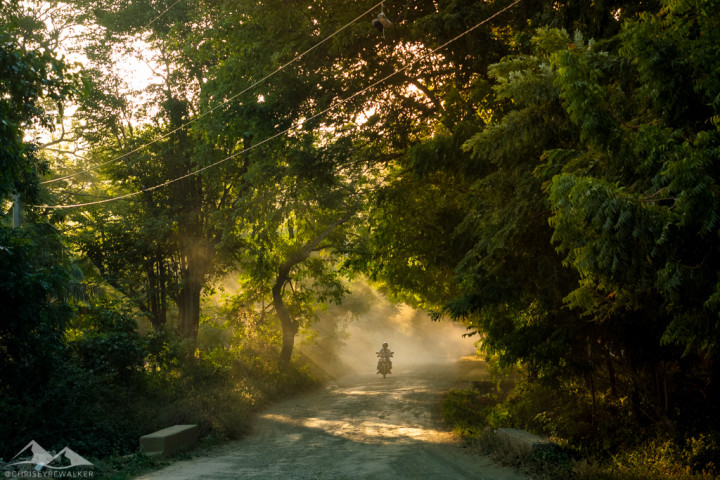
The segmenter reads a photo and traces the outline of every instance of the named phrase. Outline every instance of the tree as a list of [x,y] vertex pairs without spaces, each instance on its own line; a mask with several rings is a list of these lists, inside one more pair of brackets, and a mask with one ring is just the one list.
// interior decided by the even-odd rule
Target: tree
[[[275,129],[294,128],[304,132],[320,126],[333,132],[333,142],[339,146],[346,140],[355,160],[381,172],[385,186],[378,189],[370,218],[371,226],[364,241],[355,245],[354,267],[369,269],[375,278],[385,280],[406,299],[415,298],[415,303],[438,308],[459,293],[452,280],[452,269],[465,257],[462,269],[478,268],[472,255],[486,248],[498,251],[531,240],[531,254],[540,254],[540,264],[528,261],[523,248],[502,273],[513,273],[511,281],[486,293],[496,301],[499,290],[520,302],[511,312],[523,311],[547,285],[539,280],[529,286],[525,277],[529,271],[560,281],[547,300],[554,312],[561,307],[564,287],[576,277],[561,264],[549,241],[552,231],[547,225],[548,211],[538,179],[525,177],[519,165],[510,170],[531,195],[522,206],[515,203],[502,210],[503,218],[513,220],[515,228],[503,231],[498,218],[481,229],[475,227],[473,202],[483,202],[478,192],[493,194],[492,206],[499,206],[508,192],[492,193],[493,183],[509,171],[503,168],[472,192],[475,177],[485,174],[459,147],[482,127],[477,120],[489,121],[489,109],[477,108],[475,103],[486,102],[494,108],[507,109],[508,98],[493,104],[485,67],[507,54],[513,28],[494,28],[490,25],[472,32],[437,54],[429,55],[431,47],[441,45],[497,11],[507,3],[452,2],[409,9],[398,3],[384,5],[390,17],[398,19],[395,32],[385,42],[361,24],[351,25],[327,50],[316,49],[303,55],[302,65],[291,65],[278,76],[278,81],[256,87],[248,99],[228,105],[219,113],[227,120],[212,122],[219,135],[228,138],[245,137],[245,146],[264,141]],[[307,9],[298,3],[290,11],[272,1],[245,10],[228,5],[211,25],[229,40],[216,46],[216,57],[225,59],[213,71],[215,90],[207,89],[216,104],[231,91],[240,91],[265,71],[274,71],[260,60],[273,56],[286,59],[312,45],[311,38],[298,41],[296,33],[310,29],[319,39],[344,17],[351,18],[350,12],[337,12],[334,2],[307,2]],[[633,16],[636,7],[625,9],[617,16],[609,4],[586,13],[563,8],[563,21],[580,24],[597,20],[598,30],[617,28],[623,15]],[[539,2],[528,9],[508,13],[501,19],[522,33],[528,16],[538,23],[556,20],[543,15],[555,7]],[[403,67],[411,67],[361,97],[354,97],[328,113],[324,109],[343,100],[342,92],[352,92]],[[483,292],[495,282],[475,284],[471,273],[464,278],[466,291]],[[518,185],[511,179],[503,183],[508,190]],[[477,243],[472,253],[465,256],[473,238]],[[569,330],[570,316],[565,314],[563,321]],[[546,342],[547,349],[561,348]],[[524,210],[519,218],[513,208]],[[516,345],[516,352],[529,345]],[[480,301],[466,296],[462,301]],[[434,202],[433,194],[445,201]],[[464,310],[457,303],[456,314]],[[368,121],[357,122],[362,114]],[[270,64],[284,65],[281,59]],[[542,147],[533,150],[540,156]],[[274,32],[269,42],[267,32]]]
[[[0,199],[6,199],[10,193],[21,193],[28,200],[34,200],[38,190],[39,177],[47,171],[48,165],[38,158],[35,144],[24,139],[25,132],[34,127],[52,128],[53,123],[43,107],[43,102],[49,100],[61,106],[61,102],[69,97],[73,90],[74,77],[68,74],[65,64],[55,57],[55,51],[47,49],[34,49],[44,31],[32,22],[32,16],[27,14],[16,0],[3,3],[0,7],[2,18],[0,22],[0,140]],[[31,26],[26,28],[29,21]]]
[[[229,234],[223,249],[236,258],[243,274],[243,289],[250,295],[246,302],[272,306],[281,328],[282,341],[278,364],[283,369],[287,368],[291,360],[295,338],[300,328],[307,327],[314,318],[318,305],[329,302],[340,302],[346,291],[343,281],[342,257],[361,213],[363,193],[373,180],[360,172],[344,168],[331,171],[297,169],[300,159],[316,164],[340,154],[335,146],[316,147],[312,143],[313,134],[306,134],[307,142],[295,140],[292,153],[282,146],[268,151],[264,162],[256,162],[247,176],[255,180],[251,185],[254,195],[237,204],[233,214],[237,228]],[[264,307],[260,315],[266,315]]]
[[[308,241],[288,253],[284,260],[278,267],[274,282],[271,289],[273,304],[281,324],[283,341],[278,363],[281,369],[287,368],[290,363],[294,345],[294,340],[301,324],[301,315],[291,315],[284,299],[284,292],[287,286],[290,285],[294,297],[298,296],[292,282],[298,280],[291,277],[293,270],[297,271],[301,265],[309,260],[312,254],[328,247],[322,243],[341,225],[349,220],[350,214],[333,222],[322,231],[312,234]],[[314,257],[315,262],[308,267],[314,270],[311,276],[315,289],[314,293],[319,297],[331,296],[337,303],[345,292],[337,278],[333,278],[332,274],[326,273],[327,266],[317,261],[320,257]],[[302,290],[311,291],[306,285]],[[316,289],[319,283],[323,291]]]
[[[122,187],[121,192],[150,188],[172,178],[182,179],[134,198],[134,219],[154,218],[141,227],[143,246],[122,288],[138,297],[155,322],[162,323],[157,291],[171,292],[179,308],[181,333],[193,338],[199,319],[199,297],[209,275],[225,269],[233,258],[244,258],[246,252],[217,256],[217,250],[254,218],[272,218],[271,210],[280,210],[280,226],[298,209],[291,192],[275,190],[279,195],[263,207],[258,188],[274,188],[258,178],[264,175],[277,185],[292,185],[296,178],[322,178],[310,169],[323,170],[329,179],[365,171],[365,177],[377,179],[373,201],[363,242],[356,242],[355,268],[364,265],[377,279],[400,280],[403,296],[434,309],[454,298],[453,313],[473,312],[487,300],[513,303],[509,316],[525,310],[540,295],[554,313],[564,286],[575,274],[560,265],[551,244],[541,180],[525,171],[538,160],[514,164],[502,155],[539,155],[553,144],[550,137],[573,129],[565,124],[545,133],[529,124],[542,115],[537,106],[513,113],[511,94],[499,97],[490,87],[502,75],[488,76],[486,67],[511,52],[533,49],[526,19],[534,26],[556,21],[572,26],[585,26],[604,35],[616,32],[621,20],[653,5],[628,7],[622,2],[606,2],[583,11],[549,2],[535,2],[505,12],[491,23],[473,28],[510,2],[444,2],[409,8],[402,2],[386,3],[386,13],[396,20],[396,30],[384,40],[366,23],[348,23],[359,14],[335,2],[309,1],[287,9],[285,3],[239,4],[235,2],[174,4],[160,15],[147,3],[104,5],[88,2],[108,38],[92,47],[101,59],[136,33],[156,48],[163,83],[150,91],[158,113],[142,128],[108,122],[95,142],[98,159],[108,159],[156,137],[156,143],[122,158],[102,173],[110,180],[102,189]],[[501,151],[489,162],[482,160],[495,141],[510,141],[502,131],[516,119],[532,138],[526,138],[523,151]],[[94,108],[110,105],[119,113],[128,109],[111,91],[111,82],[102,80],[104,91],[92,95]],[[558,281],[552,293],[522,277],[536,271]],[[132,291],[131,272],[146,271],[143,292]],[[525,203],[504,201],[514,187],[527,194]],[[322,223],[328,227],[345,215],[343,204]],[[310,47],[342,26],[343,30],[319,48]],[[548,103],[555,113],[564,113],[556,97]],[[496,271],[481,281],[475,271]],[[460,283],[452,280],[453,270],[459,264]],[[338,156],[317,155],[326,146]],[[373,80],[383,78],[383,84],[364,90]],[[493,127],[506,112],[508,124]],[[194,171],[227,159],[198,175]],[[279,133],[293,140],[290,144],[277,140]],[[308,243],[322,228],[304,238]],[[505,252],[528,243],[532,247]],[[532,263],[527,254],[543,260]],[[127,237],[118,244],[134,244]],[[249,218],[239,221],[239,210]],[[427,223],[438,223],[431,233]],[[539,75],[542,84],[551,77]],[[280,152],[283,147],[299,154]]]
[[[618,56],[602,55],[589,46],[558,53],[558,81],[567,110],[580,129],[581,143],[575,152],[562,152],[568,159],[548,188],[554,211],[554,237],[565,257],[565,261],[580,273],[583,281],[568,297],[569,306],[581,309],[597,321],[616,318],[627,323],[629,315],[646,324],[655,342],[629,360],[646,363],[649,376],[660,376],[665,385],[672,381],[670,365],[697,357],[713,362],[712,383],[715,393],[718,385],[718,342],[720,335],[716,298],[717,286],[718,172],[714,161],[720,139],[717,128],[717,70],[720,60],[712,46],[717,43],[717,6],[712,2],[672,2],[656,15],[646,14],[623,29]],[[668,393],[657,395],[667,414]],[[626,75],[633,81],[620,81]]]
[[[68,256],[61,238],[51,225],[27,223],[18,228],[11,228],[3,222],[0,226],[0,305],[0,406],[3,432],[23,431],[24,423],[39,415],[28,404],[43,409],[52,403],[44,394],[47,385],[57,373],[57,368],[66,353],[65,328],[72,315],[70,299],[79,289],[79,273]],[[15,2],[3,2],[0,6],[0,201],[4,206],[12,193],[20,193],[25,201],[37,198],[39,178],[48,168],[38,155],[36,143],[25,138],[33,128],[52,128],[53,122],[45,107],[46,102],[54,103],[62,112],[62,102],[69,99],[74,88],[73,76],[67,74],[65,65],[51,49],[33,49],[46,33],[43,26],[33,22],[31,13],[25,10],[34,6]],[[4,437],[0,442],[4,450],[13,440]]]
[[[455,303],[455,313],[460,314],[462,301],[468,300],[454,277],[455,267],[460,269],[461,283],[471,281],[468,272],[477,266],[475,260],[484,248],[494,249],[491,238],[495,236],[499,245],[515,234],[510,226],[503,234],[501,223],[504,219],[524,231],[525,238],[515,237],[519,244],[528,240],[542,252],[541,256],[556,264],[557,256],[545,242],[551,233],[540,213],[543,193],[534,190],[523,207],[513,202],[493,220],[496,225],[483,233],[477,228],[485,207],[501,209],[508,193],[518,185],[504,174],[523,176],[522,166],[516,164],[513,171],[503,168],[479,184],[477,180],[494,171],[495,166],[475,152],[476,159],[470,158],[471,149],[462,150],[462,145],[481,130],[487,130],[490,138],[492,125],[512,108],[509,98],[498,98],[492,88],[497,79],[487,68],[509,54],[529,54],[534,46],[531,39],[535,28],[551,24],[607,36],[617,33],[624,18],[632,18],[639,11],[655,8],[653,2],[615,2],[575,2],[564,4],[553,2],[522,2],[492,21],[451,43],[432,58],[413,67],[404,78],[409,88],[404,90],[393,84],[392,93],[373,97],[378,106],[373,129],[384,133],[381,141],[373,137],[374,147],[391,154],[393,170],[386,188],[376,199],[369,240],[362,247],[358,265],[365,263],[373,278],[381,279],[402,298],[440,312],[445,304],[462,296],[464,300]],[[392,47],[382,46],[378,51],[399,65],[410,60],[401,57],[402,48],[412,44],[420,53],[425,48],[441,45],[506,6],[507,2],[441,2],[409,13],[399,7],[400,26],[392,38]],[[538,269],[524,261],[529,270],[511,270],[510,263],[500,277],[500,282],[515,276],[517,282],[509,280],[506,291],[521,291],[516,286],[524,283],[521,277]],[[541,114],[539,106],[520,128],[542,141],[543,132],[531,125]],[[512,208],[528,208],[532,206],[536,215],[531,217],[532,228]],[[487,286],[497,295],[496,281],[477,289],[466,283],[466,291],[482,291]],[[511,131],[501,139],[504,147],[511,147],[515,133]],[[531,178],[522,191],[527,193],[541,184]],[[511,154],[542,154],[541,148]],[[493,182],[509,190],[502,194],[495,191]],[[381,58],[369,66],[392,62]],[[500,131],[496,127],[494,137],[500,137]],[[505,246],[511,250],[511,239]],[[501,250],[496,250],[500,262]]]
[[551,31],[534,37],[535,54],[515,56],[491,67],[489,73],[496,83],[492,118],[487,126],[464,143],[463,148],[473,155],[462,165],[467,175],[474,179],[468,200],[469,212],[457,231],[473,240],[473,246],[465,254],[456,271],[463,291],[462,296],[449,304],[449,313],[456,317],[464,317],[484,335],[483,344],[486,349],[499,354],[504,361],[511,364],[521,359],[529,364],[531,374],[552,376],[585,368],[587,341],[593,326],[586,322],[578,322],[574,314],[563,308],[563,299],[576,277],[572,271],[563,266],[550,241],[552,232],[547,223],[550,213],[542,187],[543,179],[534,173],[543,169],[543,152],[574,138],[574,126],[568,121],[553,83],[553,72],[546,67],[553,52],[566,44],[566,38]]
[[[668,419],[675,399],[716,363],[717,322],[712,300],[716,286],[714,259],[716,222],[715,171],[712,158],[718,136],[711,119],[716,115],[712,94],[715,57],[712,48],[714,25],[713,5],[673,3],[658,14],[648,13],[630,23],[610,42],[595,42],[554,29],[540,29],[533,38],[533,53],[511,57],[491,67],[496,101],[491,122],[463,144],[473,157],[463,165],[472,179],[470,211],[460,230],[476,241],[457,269],[464,295],[447,306],[452,315],[464,318],[484,335],[484,346],[498,352],[508,362],[523,361],[533,373],[553,382],[562,377],[584,379],[594,402],[597,387],[630,396],[636,418]],[[674,61],[684,68],[667,68]]]
[[[161,327],[167,320],[166,298],[173,298],[178,308],[177,332],[184,338],[195,339],[200,320],[200,296],[215,267],[215,247],[221,239],[223,227],[216,212],[221,211],[233,201],[242,187],[238,179],[243,175],[230,163],[201,175],[193,173],[198,169],[232,153],[234,146],[218,145],[203,132],[188,127],[200,107],[198,103],[203,91],[208,62],[195,52],[188,52],[186,43],[177,40],[193,37],[198,12],[190,5],[177,6],[155,20],[136,15],[138,5],[119,4],[116,8],[98,4],[94,10],[95,20],[103,29],[104,37],[96,38],[88,49],[89,57],[99,65],[93,78],[88,78],[82,117],[91,125],[83,130],[92,147],[92,156],[97,164],[102,164],[100,182],[93,180],[93,188],[102,199],[108,192],[147,191],[123,204],[102,205],[93,209],[115,209],[115,214],[79,213],[75,220],[89,226],[79,244],[83,253],[93,253],[91,257],[113,285],[137,301],[137,305],[146,312],[154,325]],[[162,83],[149,86],[145,93],[154,107],[137,108],[123,96],[127,93],[112,73],[112,52],[119,47],[127,54],[134,54],[127,40],[138,33],[143,35],[157,56],[151,60]],[[129,258],[116,247],[132,245],[133,256]],[[107,225],[100,225],[92,218],[113,220]],[[174,179],[163,189],[147,189]],[[85,179],[79,177],[65,182],[71,185]],[[144,277],[144,282],[137,284],[138,275]],[[153,11],[148,3],[145,13]]]
[[[56,233],[48,226],[32,226],[16,231],[0,224],[0,250],[4,272],[2,289],[3,319],[0,335],[2,356],[3,390],[23,384],[34,371],[47,371],[47,364],[53,361],[62,346],[63,327],[70,312],[65,300],[71,280],[68,264],[63,258],[63,247]],[[27,199],[32,199],[37,193],[39,177],[47,167],[36,155],[36,146],[24,138],[26,130],[34,126],[52,127],[52,122],[40,104],[45,98],[60,103],[73,91],[72,77],[65,77],[65,65],[54,56],[54,51],[32,51],[28,49],[43,32],[30,36],[20,27],[29,17],[16,1],[1,4],[0,39],[0,200],[5,202],[13,192],[21,193]]]

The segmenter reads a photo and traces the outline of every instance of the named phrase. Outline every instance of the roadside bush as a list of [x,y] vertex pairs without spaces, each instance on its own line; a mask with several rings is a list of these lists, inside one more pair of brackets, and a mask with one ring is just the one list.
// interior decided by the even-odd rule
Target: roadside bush
[[[541,478],[556,480],[707,480],[717,478],[720,447],[717,433],[685,438],[679,432],[674,436],[642,429],[632,422],[632,416],[620,402],[614,402],[605,396],[597,398],[594,412],[589,398],[583,398],[571,384],[551,387],[534,382],[520,384],[508,395],[483,395],[475,388],[449,390],[442,402],[442,414],[446,422],[470,444],[492,453],[499,461],[519,467]],[[499,427],[520,428],[549,438],[558,444],[559,448],[520,459],[505,445],[499,444],[492,432]]]
[[626,446],[631,446],[638,441],[638,428],[633,422],[627,406],[606,396],[598,395],[595,400],[595,406],[593,411],[593,401],[583,391],[572,383],[548,385],[540,382],[518,384],[518,388],[488,414],[488,424],[493,427],[510,426],[527,430],[550,438],[560,445],[572,445],[577,451],[610,452],[617,451]]
[[467,440],[478,438],[488,426],[488,417],[495,403],[489,397],[485,397],[476,390],[466,390],[452,389],[446,394],[441,403],[441,412],[446,422],[453,426],[454,431]]
[[2,306],[0,322],[0,433],[0,452],[14,452],[25,445],[17,437],[37,436],[48,428],[56,428],[58,420],[55,415],[58,399],[62,399],[61,392],[49,391],[54,383],[66,375],[63,361],[67,353],[64,337],[65,326],[73,314],[69,302],[76,272],[63,254],[63,246],[56,232],[47,225],[29,225],[13,229],[0,223],[0,302]]
[[713,473],[720,475],[720,432],[715,432],[710,435],[701,434],[696,437],[688,439],[683,454],[684,460],[692,467],[694,471]]
[[136,452],[140,435],[176,424],[198,424],[202,435],[211,436],[219,440],[239,438],[247,431],[252,414],[259,407],[284,394],[313,385],[314,381],[303,366],[280,372],[276,365],[277,352],[272,349],[257,349],[239,342],[235,345],[180,341],[169,331],[152,332],[146,336],[139,335],[132,311],[118,302],[101,302],[94,306],[83,305],[75,307],[80,311],[68,324],[62,361],[53,362],[46,371],[47,379],[42,389],[29,390],[5,388],[0,397],[0,415],[4,432],[13,432],[2,437],[2,456],[11,457],[33,438],[47,449],[58,451],[67,445],[84,457],[100,458]]
[[95,375],[105,377],[106,381],[127,384],[138,374],[148,353],[144,344],[137,331],[137,323],[128,310],[123,309],[120,305],[106,304],[101,304],[91,308],[88,312],[78,316],[74,319],[75,325],[81,328],[69,344],[83,368]]

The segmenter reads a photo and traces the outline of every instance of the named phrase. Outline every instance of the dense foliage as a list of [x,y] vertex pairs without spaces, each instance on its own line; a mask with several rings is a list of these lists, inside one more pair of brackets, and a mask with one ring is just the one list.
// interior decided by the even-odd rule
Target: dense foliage
[[34,126],[52,128],[53,124],[47,108],[48,101],[52,112],[52,103],[61,108],[61,101],[69,96],[73,89],[73,76],[68,74],[64,63],[58,60],[52,51],[45,48],[46,39],[32,17],[25,14],[16,1],[0,3],[0,120],[0,166],[0,199],[5,200],[12,193],[23,194],[23,198],[34,199],[37,194],[39,177],[48,172],[48,164],[39,159],[36,153],[36,144],[23,138],[27,128]]
[[[462,147],[472,154],[473,186],[480,192],[462,228],[478,242],[456,269],[464,283],[464,295],[449,304],[450,313],[464,317],[484,335],[484,346],[506,365],[521,361],[533,376],[552,388],[552,394],[533,388],[506,403],[510,414],[501,421],[489,414],[491,426],[518,425],[600,451],[615,452],[643,439],[636,428],[653,428],[666,441],[680,438],[673,462],[689,461],[697,472],[714,472],[717,443],[707,432],[717,432],[719,313],[716,308],[718,228],[717,178],[718,142],[718,7],[717,2],[670,2],[657,13],[647,12],[625,23],[618,35],[600,42],[554,29],[538,29],[527,53],[511,56],[490,68],[496,98],[507,110],[497,109],[491,125],[470,138]],[[682,448],[695,449],[699,440],[705,453],[683,460]],[[564,397],[574,415],[556,409],[557,396]],[[523,410],[534,397],[538,415]],[[675,468],[667,468],[658,478],[671,478]]]
[[[532,384],[494,407],[494,425],[520,426],[565,439],[588,451],[612,454],[653,437],[680,445],[720,430],[720,280],[718,163],[720,142],[720,5],[716,0],[619,1],[386,1],[381,8],[395,25],[381,35],[371,27],[371,5],[328,0],[187,2],[60,0],[51,2],[3,3],[0,44],[0,197],[5,208],[12,192],[52,205],[29,208],[23,229],[0,228],[3,310],[0,336],[2,413],[24,406],[13,429],[20,435],[62,430],[67,404],[55,403],[57,424],[32,423],[31,416],[49,403],[37,383],[62,389],[57,370],[63,364],[64,381],[95,390],[101,381],[112,387],[73,401],[122,413],[139,405],[125,400],[136,393],[141,403],[189,401],[196,385],[254,381],[269,371],[271,381],[255,389],[259,397],[291,381],[295,335],[312,324],[317,308],[342,301],[348,276],[362,273],[399,300],[463,322],[482,339],[482,348],[504,366],[519,365]],[[155,70],[155,79],[144,87],[131,86],[116,66],[136,55]],[[69,75],[60,54],[59,38],[76,38],[64,47],[87,58],[81,73]],[[545,407],[541,398],[549,387],[575,401],[566,417]],[[29,140],[32,128],[60,128],[40,150]],[[104,453],[128,444],[102,443],[113,422],[110,418],[94,439]],[[218,307],[217,287],[230,278],[235,287],[229,299]],[[210,405],[205,424],[221,432],[226,422],[207,420],[217,413]],[[71,118],[63,118],[63,102],[78,107]],[[488,409],[469,404],[467,411],[488,417]],[[68,37],[62,29],[81,28],[82,34]],[[472,395],[458,395],[458,404],[472,403]],[[624,442],[616,432],[637,432]]]
[[[475,135],[463,145],[473,156],[473,163],[488,163],[490,172],[474,182],[484,191],[479,220],[472,223],[479,242],[458,270],[469,283],[463,298],[451,304],[454,314],[477,314],[478,326],[487,334],[486,345],[508,362],[523,360],[548,379],[585,377],[591,390],[608,388],[614,396],[630,398],[637,420],[665,421],[681,410],[690,385],[703,385],[704,394],[717,399],[717,366],[718,312],[715,308],[717,228],[716,164],[718,143],[715,97],[717,55],[712,47],[717,18],[712,9],[675,4],[658,15],[646,15],[626,24],[608,52],[598,43],[556,30],[540,30],[533,39],[533,54],[512,57],[492,67],[498,99],[512,99],[512,107],[489,128]],[[491,201],[502,181],[518,195],[501,203]],[[540,275],[530,275],[508,286],[518,273],[526,275],[535,264]],[[666,70],[666,62],[683,62],[683,68]],[[552,279],[551,286],[537,286],[536,279]],[[696,33],[697,44],[687,41],[689,29]],[[551,245],[557,248],[558,256],[546,248]],[[500,293],[495,298],[489,285]],[[672,85],[672,95],[664,90]]]

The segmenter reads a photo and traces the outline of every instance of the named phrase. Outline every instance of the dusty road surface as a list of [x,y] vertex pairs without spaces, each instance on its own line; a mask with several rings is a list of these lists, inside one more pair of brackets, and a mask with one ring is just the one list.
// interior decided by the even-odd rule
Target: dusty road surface
[[476,361],[456,364],[399,368],[386,378],[370,373],[347,377],[318,391],[275,405],[259,416],[252,434],[242,440],[212,450],[207,456],[178,462],[162,470],[138,478],[143,480],[298,479],[448,479],[519,480],[528,478],[496,465],[487,458],[467,453],[444,427],[439,416],[439,403],[442,393],[460,378],[467,377],[469,369],[478,369]]

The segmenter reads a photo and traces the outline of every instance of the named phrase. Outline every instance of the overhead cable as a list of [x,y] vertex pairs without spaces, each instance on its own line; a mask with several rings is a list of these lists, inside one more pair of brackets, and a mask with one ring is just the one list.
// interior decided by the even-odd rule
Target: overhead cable
[[177,0],[169,6],[163,11],[155,17],[147,24],[141,30],[145,30],[156,21],[166,13],[178,3],[181,1]]

